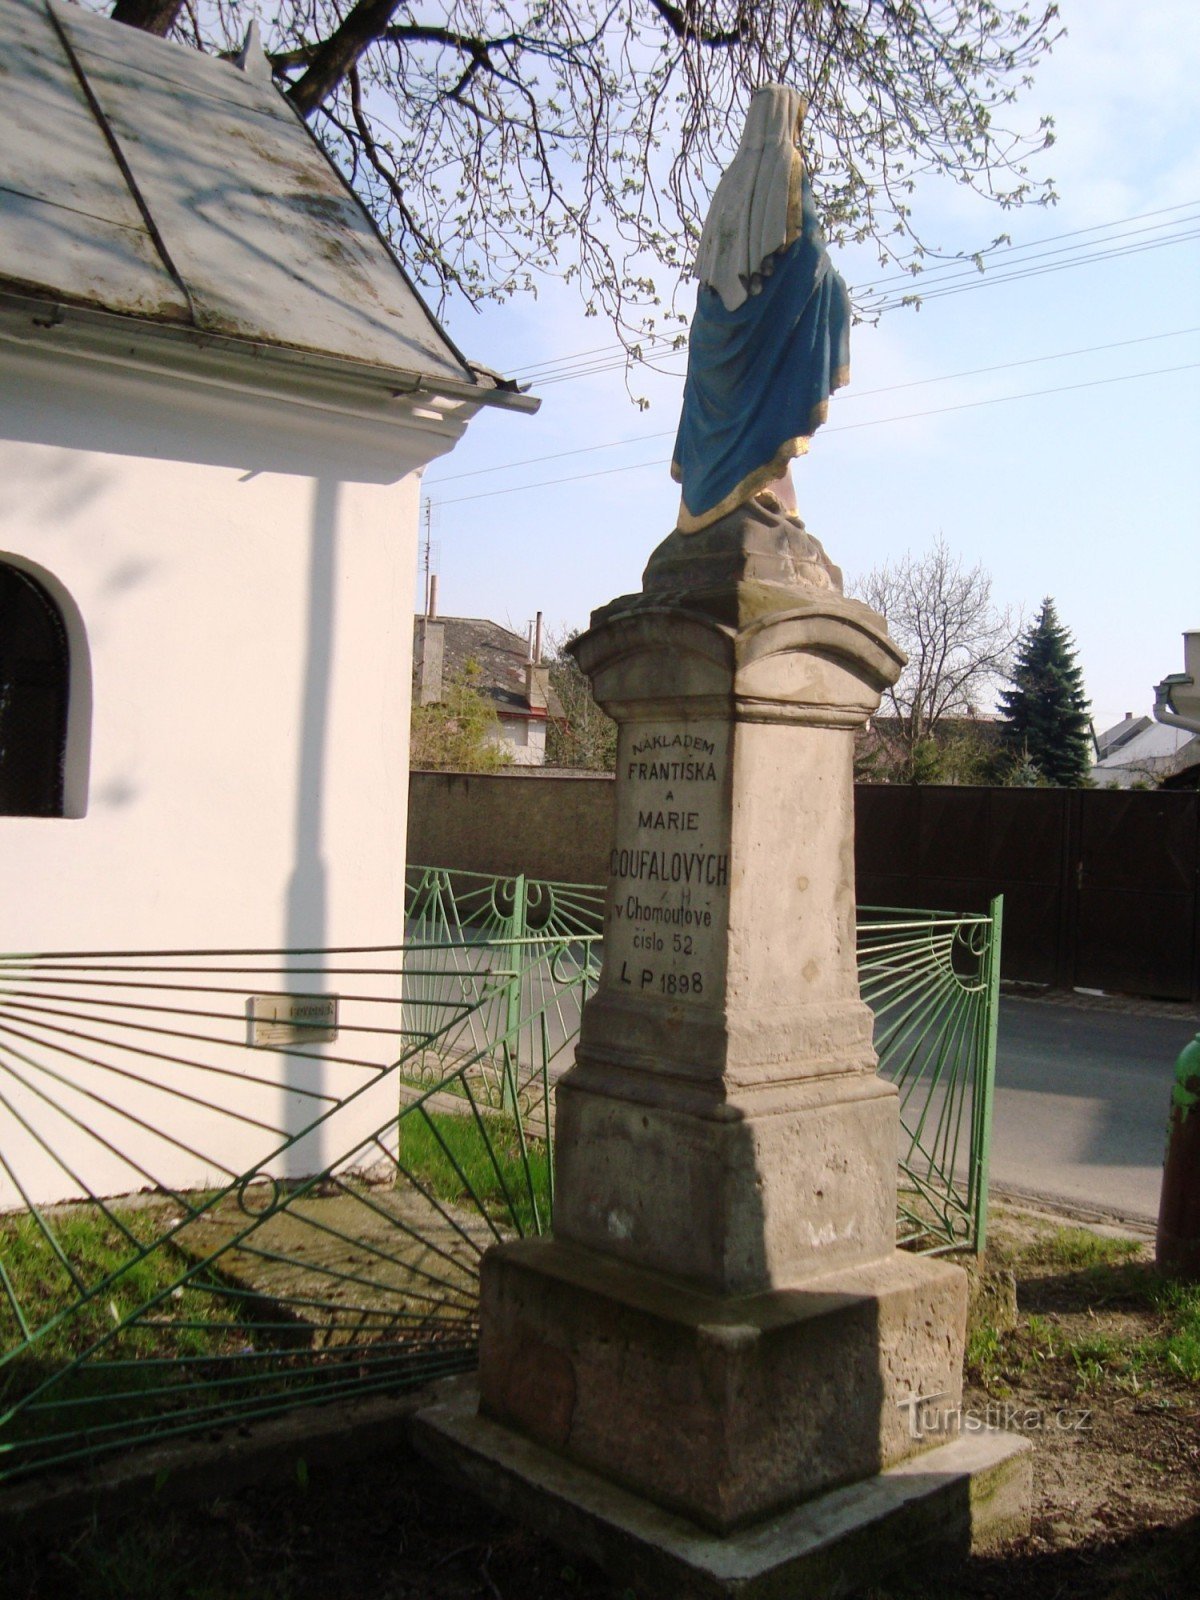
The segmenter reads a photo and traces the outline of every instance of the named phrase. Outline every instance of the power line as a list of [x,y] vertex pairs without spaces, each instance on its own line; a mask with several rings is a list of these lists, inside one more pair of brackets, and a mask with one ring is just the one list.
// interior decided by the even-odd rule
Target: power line
[[[1006,265],[1015,256],[1072,238],[1170,214],[1197,206],[1200,201],[1191,201],[1174,206],[1119,219],[1010,247],[1005,259]],[[611,344],[570,355],[552,358],[513,369],[514,374],[523,376],[546,369],[569,365],[590,358],[619,353],[624,357],[624,345]],[[960,258],[928,269],[918,276],[920,283],[929,283],[940,275],[965,273],[973,281],[982,276],[973,261]],[[898,281],[910,286],[918,281],[918,277],[907,272],[871,281],[856,288],[855,293],[868,293]],[[676,335],[651,335],[643,342],[647,344],[674,343]],[[1188,223],[1197,219],[1187,217],[1176,222]],[[1152,229],[1141,229],[1134,232],[1156,231]],[[1093,246],[1108,241],[1092,241]],[[1090,247],[1085,245],[1071,248],[1085,249]]]
[[[1002,257],[997,249],[995,260],[1001,263],[1031,251],[1042,251],[1046,245],[1061,245],[1065,240],[1080,239],[1087,235],[1126,227],[1131,223],[1148,222],[1155,218],[1173,215],[1200,205],[1200,198],[1189,201],[1072,230],[1031,240],[1025,243],[1005,246]],[[910,284],[916,281],[927,281],[937,275],[967,271],[981,277],[982,271],[972,255],[942,262],[916,276],[905,270],[864,284],[860,292],[870,292],[898,282]],[[1133,233],[1153,232],[1157,229],[1196,219],[1183,218],[1174,223],[1157,223],[1151,228],[1134,229]],[[1067,246],[1071,249],[1088,249],[1088,244]],[[984,251],[979,254],[986,259],[992,252]],[[1091,244],[1104,244],[1106,240],[1094,240]],[[1129,237],[1133,235],[1114,235],[1118,237]]]
[[[1200,333],[1200,325],[1185,328],[1007,362],[853,392],[841,396],[839,403],[973,376],[990,374],[1010,369],[1112,350]],[[573,456],[648,442],[673,436],[676,430],[672,429],[560,451],[490,467],[480,468],[427,480],[425,486],[431,488],[442,484],[482,475],[487,475]]]
[[[1118,383],[1200,369],[1200,361],[1171,367],[1084,381],[1078,383],[1010,395],[993,397],[884,418],[824,427],[825,434],[872,427],[905,420],[912,420],[964,410],[1110,385]],[[627,464],[586,473],[570,474],[560,478],[489,490],[440,501],[442,506],[515,493],[631,471],[668,465],[667,457],[652,461]]]
[[[1110,250],[1095,250],[1086,256],[1066,261],[1050,261],[1038,266],[1024,266],[1019,270],[1011,272],[994,272],[985,278],[978,276],[962,284],[955,282],[935,287],[927,294],[921,294],[922,301],[931,300],[977,288],[1039,276],[1084,265],[1138,254],[1200,238],[1200,230],[1192,227],[1191,231],[1178,231],[1162,238],[1147,240]],[[902,303],[902,298],[881,303],[879,310],[893,309]],[[1181,227],[1200,221],[1200,215],[1182,220]]]
[[[1093,250],[1091,254],[1066,261],[1052,261],[1039,265],[1027,264],[1021,268],[1002,272],[994,271],[986,276],[971,273],[942,285],[922,290],[919,299],[924,303],[956,294],[975,291],[1094,263],[1118,259],[1200,238],[1200,230],[1178,232],[1158,240],[1148,240],[1111,250]],[[539,389],[578,378],[596,376],[626,367],[627,358],[623,353],[571,370],[566,368],[534,380]],[[904,303],[905,296],[897,296],[880,302],[871,308],[872,316],[896,309]],[[651,369],[662,376],[683,376],[683,369],[647,364]],[[665,360],[676,352],[668,352],[658,358]],[[1185,225],[1200,218],[1185,219]]]
[[[1050,245],[1138,222],[1143,222],[1194,208],[1200,201],[1194,200],[1085,227],[1007,247],[1004,262],[1011,262],[1014,257]],[[944,274],[967,274],[973,279],[981,276],[973,258],[957,258],[925,270],[922,274],[896,273],[856,286],[855,294],[867,294],[900,281],[911,287],[916,282],[927,283]],[[510,376],[528,377],[532,374],[620,352],[622,365],[626,356],[624,346],[616,343],[520,366],[510,370]],[[674,343],[676,335],[651,335],[641,342],[645,345]],[[1196,218],[1178,219],[1186,224]],[[550,375],[546,374],[536,382],[544,382]],[[1155,231],[1151,229],[1141,229],[1134,232]],[[1091,241],[1100,245],[1108,241]],[[1086,249],[1086,245],[1072,248]]]

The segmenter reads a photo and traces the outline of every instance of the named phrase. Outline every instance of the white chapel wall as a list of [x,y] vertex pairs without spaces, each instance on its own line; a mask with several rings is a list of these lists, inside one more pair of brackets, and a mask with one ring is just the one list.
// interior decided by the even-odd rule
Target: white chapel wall
[[[0,556],[43,569],[71,598],[88,636],[91,708],[85,814],[61,819],[0,817],[0,948],[9,951],[175,949],[397,944],[403,939],[408,710],[418,485],[412,464],[427,440],[356,452],[350,431],[314,413],[294,423],[258,401],[84,371],[65,391],[61,371],[24,368],[16,384],[0,372]],[[71,1149],[97,1192],[129,1189],[128,1172],[69,1121],[119,1135],[161,1180],[184,1186],[221,1181],[205,1152],[236,1170],[259,1163],[274,1141],[227,1113],[231,1107],[293,1132],[311,1117],[313,1104],[291,1092],[297,1083],[341,1091],[363,1073],[242,1049],[243,1028],[232,1029],[226,1081],[167,1066],[138,1070],[224,1104],[210,1113],[163,1091],[76,1068],[81,1089],[54,1085],[55,1113],[9,1076],[0,1088]],[[311,1171],[388,1113],[363,1105],[273,1169]],[[61,1169],[30,1145],[23,1151],[30,1195],[45,1202],[73,1192]],[[184,1118],[196,1157],[133,1126],[127,1111],[157,1126]],[[371,1036],[332,1044],[326,1052],[390,1058],[394,1041]],[[113,1115],[81,1090],[100,1081],[121,1108]],[[18,1203],[11,1181],[1,1181],[0,1206]]]

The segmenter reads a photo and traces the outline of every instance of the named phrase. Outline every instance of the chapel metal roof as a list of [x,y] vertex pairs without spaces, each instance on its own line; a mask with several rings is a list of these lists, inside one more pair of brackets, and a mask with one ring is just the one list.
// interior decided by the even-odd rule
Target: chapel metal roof
[[409,374],[420,374],[495,393],[496,379],[466,362],[421,302],[364,209],[293,109],[273,85],[262,53],[248,50],[245,69],[55,0],[0,0],[0,288],[154,323]]

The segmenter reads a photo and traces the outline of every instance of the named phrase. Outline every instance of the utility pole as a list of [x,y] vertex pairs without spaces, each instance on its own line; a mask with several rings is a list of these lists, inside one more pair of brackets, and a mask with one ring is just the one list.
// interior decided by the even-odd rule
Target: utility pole
[[[1168,1126],[1168,1133],[1156,1241],[1156,1262],[1161,1271],[1189,1280],[1200,1281],[1200,1034],[1182,1049],[1177,1061]],[[1156,687],[1155,718],[1162,723],[1200,734],[1200,630],[1184,633],[1185,671],[1169,675]]]
[[425,585],[424,604],[423,610],[426,617],[430,615],[432,559],[432,539],[431,534],[432,512],[431,500],[427,495],[424,500],[423,512],[424,518],[424,549],[423,558]]

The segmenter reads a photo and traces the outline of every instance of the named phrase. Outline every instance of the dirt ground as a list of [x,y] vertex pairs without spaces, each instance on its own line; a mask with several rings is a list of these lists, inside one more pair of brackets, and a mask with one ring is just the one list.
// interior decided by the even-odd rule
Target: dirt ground
[[1028,1434],[1034,1443],[1034,1501],[1031,1533],[992,1559],[973,1562],[941,1595],[1014,1597],[1028,1593],[1094,1600],[1181,1600],[1200,1596],[1200,1383],[1189,1381],[1168,1362],[1140,1359],[1163,1335],[1162,1316],[1146,1303],[1153,1251],[1148,1242],[1116,1260],[1084,1265],[1064,1264],[1053,1223],[1003,1211],[993,1229],[992,1270],[1015,1272],[1017,1313],[1000,1332],[990,1352],[986,1316],[975,1319],[966,1372],[964,1412]]
[[1161,1367],[1148,1368],[1119,1358],[1156,1330],[1154,1313],[1146,1308],[1140,1291],[1154,1254],[1148,1242],[1119,1263],[1063,1270],[1057,1261],[1039,1265],[1021,1256],[1046,1228],[1009,1212],[1000,1219],[1000,1255],[1021,1260],[1011,1358],[1003,1348],[996,1358],[980,1358],[977,1331],[964,1402],[978,1413],[989,1408],[998,1425],[1031,1432],[1035,1440],[1036,1543],[1074,1545],[1084,1536],[1130,1533],[1154,1523],[1173,1524],[1200,1512],[1200,1385]]
[[[1164,1315],[1153,1300],[1147,1248],[1128,1244],[1090,1246],[1077,1230],[1063,1236],[1052,1223],[1013,1212],[998,1218],[988,1262],[997,1293],[980,1301],[972,1329],[963,1413],[1027,1432],[1034,1442],[1035,1497],[1032,1532],[993,1557],[972,1560],[953,1577],[931,1582],[917,1574],[873,1592],[872,1600],[1045,1597],[1078,1600],[1191,1600],[1200,1595],[1200,1385],[1163,1352]],[[440,1482],[423,1463],[402,1449],[325,1470],[297,1462],[294,1476],[195,1505],[144,1508],[103,1522],[93,1519],[8,1543],[0,1576],[2,1600],[311,1600],[633,1600],[597,1572]],[[1005,1289],[1015,1274],[1016,1311]]]

